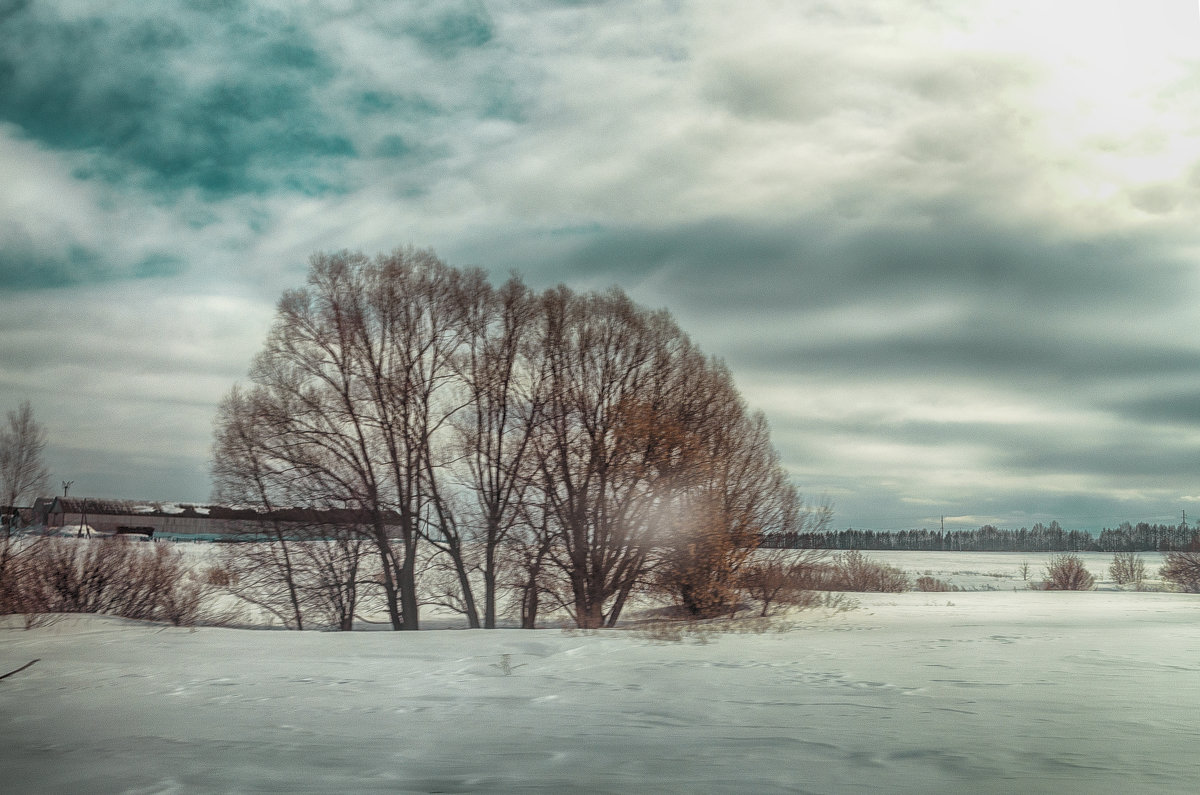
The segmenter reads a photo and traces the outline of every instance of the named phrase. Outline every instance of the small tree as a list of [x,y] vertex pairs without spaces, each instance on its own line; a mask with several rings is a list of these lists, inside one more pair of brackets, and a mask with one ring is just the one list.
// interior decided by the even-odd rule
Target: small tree
[[1071,553],[1052,555],[1046,568],[1046,576],[1041,585],[1041,590],[1089,590],[1093,588],[1095,583],[1094,577],[1087,570],[1079,556]]
[[1132,584],[1138,590],[1142,589],[1146,574],[1145,565],[1140,556],[1133,552],[1116,552],[1108,570],[1111,577],[1117,585]]
[[37,493],[45,489],[49,474],[44,464],[43,456],[46,445],[46,431],[34,418],[32,405],[26,400],[14,411],[7,412],[7,426],[0,428],[0,506],[15,508],[21,500],[36,497]]

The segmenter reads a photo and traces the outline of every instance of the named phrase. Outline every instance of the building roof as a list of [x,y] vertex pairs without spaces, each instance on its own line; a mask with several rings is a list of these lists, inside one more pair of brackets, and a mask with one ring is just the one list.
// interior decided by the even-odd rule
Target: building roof
[[[252,508],[236,508],[226,506],[81,497],[55,497],[47,513],[106,515],[137,515],[253,521],[280,521],[316,524],[362,524],[370,521],[370,515],[365,511],[358,509],[281,508],[270,511],[259,511]],[[393,512],[386,512],[384,517],[388,524],[395,524],[399,517]]]

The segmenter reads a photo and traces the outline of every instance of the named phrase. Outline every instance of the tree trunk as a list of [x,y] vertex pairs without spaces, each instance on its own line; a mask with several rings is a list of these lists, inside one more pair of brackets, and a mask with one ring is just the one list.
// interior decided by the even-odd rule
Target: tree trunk
[[526,586],[522,594],[522,602],[521,629],[536,629],[536,624],[539,607],[539,592],[535,576]]
[[394,576],[396,569],[394,562],[394,555],[387,542],[386,538],[381,539],[377,537],[376,541],[380,559],[382,585],[384,590],[390,622],[393,630],[399,630],[404,629],[401,607],[398,597],[397,581]]
[[490,545],[485,554],[484,583],[484,628],[491,629],[496,629],[496,579],[494,550]]
[[476,629],[481,627],[478,611],[473,594],[473,590],[460,548],[456,545],[451,548],[451,555],[457,574],[464,604],[464,609],[468,622],[469,628]]
[[289,598],[293,612],[297,630],[304,630],[301,605],[295,582],[295,575],[286,541],[283,536],[282,532],[276,529],[276,535],[280,542],[281,550],[284,560],[284,572],[288,590]]
[[415,539],[410,539],[405,542],[404,560],[403,565],[396,573],[399,585],[402,615],[402,622],[399,629],[415,631],[419,629],[419,608],[415,574],[416,568],[416,546]]

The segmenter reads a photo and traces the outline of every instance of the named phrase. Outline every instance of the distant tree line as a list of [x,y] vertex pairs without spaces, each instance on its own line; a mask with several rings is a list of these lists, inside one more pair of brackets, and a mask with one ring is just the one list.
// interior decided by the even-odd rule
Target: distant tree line
[[879,550],[1064,552],[1072,551],[1112,552],[1167,551],[1189,549],[1197,535],[1196,529],[1186,525],[1138,524],[1123,523],[1114,529],[1105,529],[1096,535],[1080,530],[1066,530],[1055,520],[1048,525],[1039,523],[1030,528],[1000,529],[990,525],[967,531],[932,531],[927,529],[894,531],[857,530],[853,529],[810,532],[773,532],[765,535],[761,546],[769,548],[849,550]]

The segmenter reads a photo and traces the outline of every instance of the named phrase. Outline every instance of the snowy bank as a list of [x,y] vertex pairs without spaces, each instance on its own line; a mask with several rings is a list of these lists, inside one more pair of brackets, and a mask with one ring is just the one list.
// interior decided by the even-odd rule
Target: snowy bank
[[720,636],[707,643],[657,644],[630,630],[573,635],[554,630],[331,633],[169,628],[98,616],[74,616],[25,632],[11,618],[0,632],[0,674],[38,658],[40,662],[0,683],[0,763],[9,792],[821,792],[1193,792],[1200,702],[1200,597],[1159,593],[1000,591],[859,596],[863,609],[829,616],[799,615],[789,632]]

